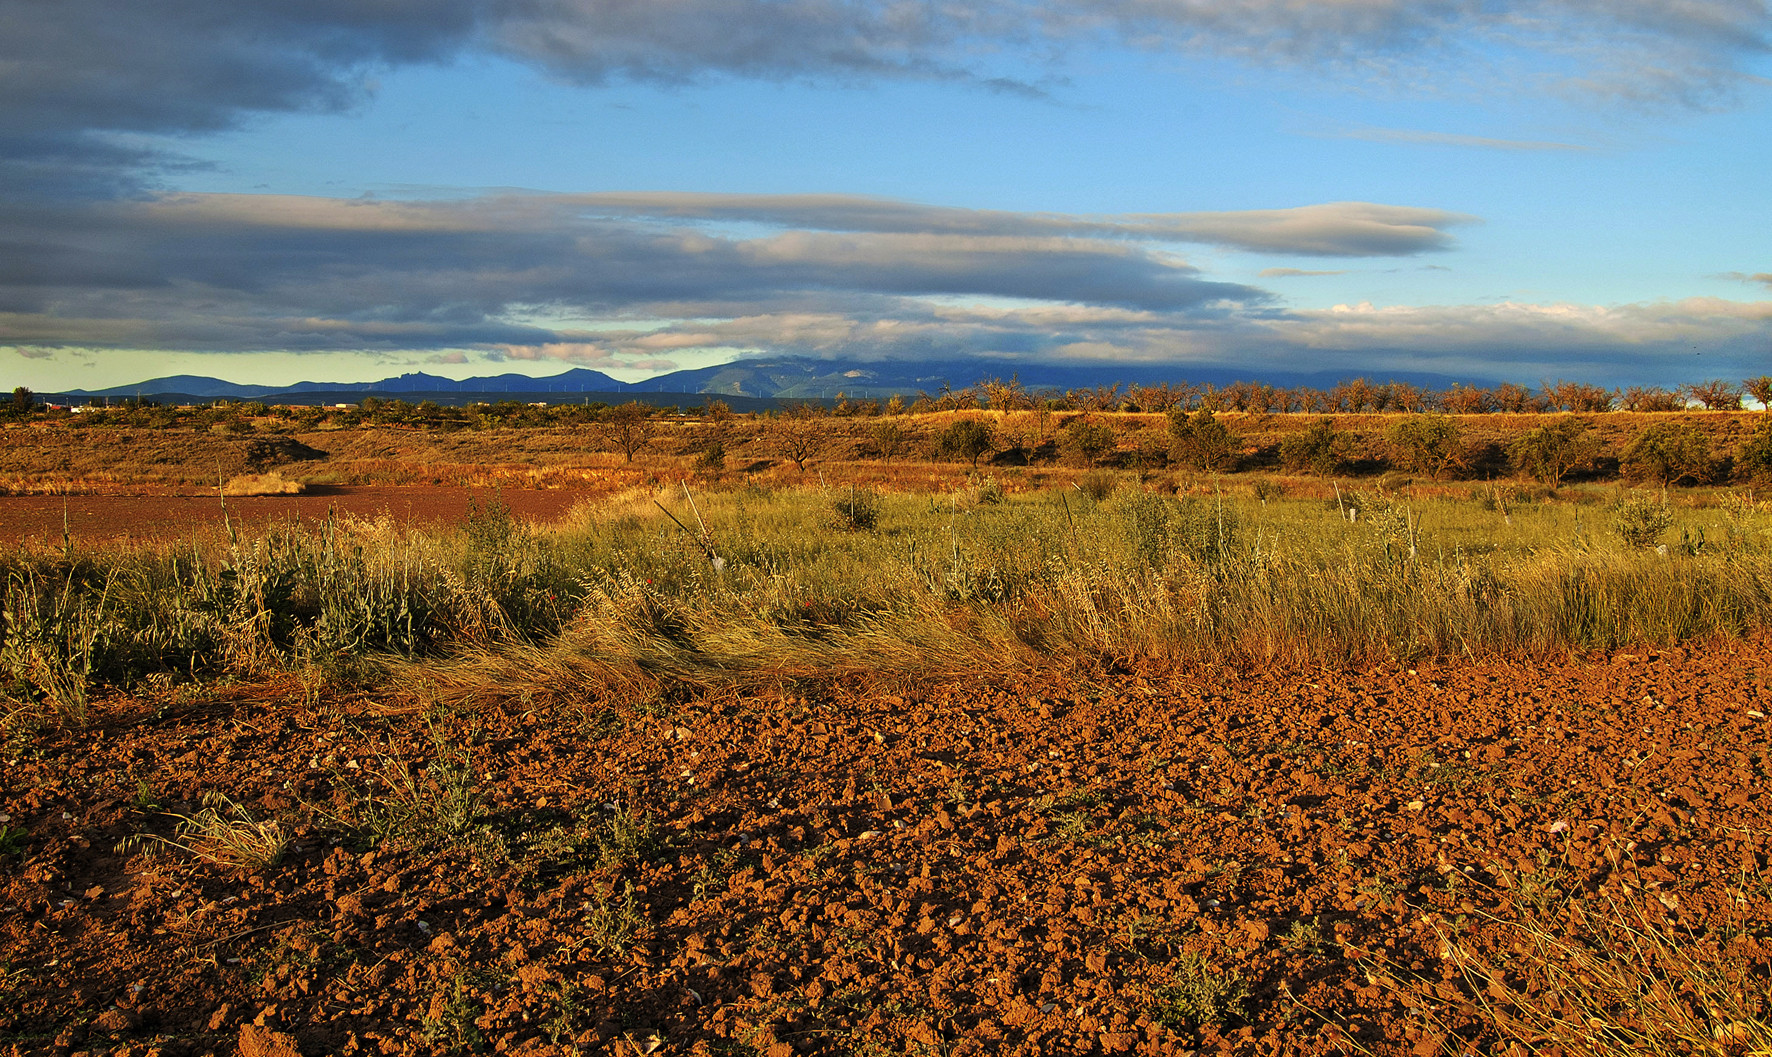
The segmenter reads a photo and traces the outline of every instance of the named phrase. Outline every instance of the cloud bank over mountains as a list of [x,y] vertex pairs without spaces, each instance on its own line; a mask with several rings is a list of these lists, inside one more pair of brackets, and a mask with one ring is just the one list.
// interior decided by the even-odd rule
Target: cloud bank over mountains
[[[1347,269],[1297,264],[1407,258],[1455,250],[1457,232],[1479,218],[1429,206],[1340,201],[1267,209],[1098,215],[965,209],[839,194],[752,195],[680,192],[500,193],[429,202],[154,192],[179,171],[178,141],[237,127],[257,114],[346,111],[370,104],[378,71],[494,55],[588,87],[622,80],[674,84],[733,78],[848,85],[907,79],[1037,95],[1060,83],[1072,55],[1107,46],[1456,91],[1560,91],[1637,106],[1710,107],[1759,82],[1752,71],[1772,52],[1772,10],[1764,0],[991,0],[964,4],[901,0],[303,0],[290,2],[59,0],[0,6],[0,348],[39,361],[55,349],[368,350],[463,362],[473,357],[661,370],[685,352],[1016,358],[1236,363],[1253,357],[1380,372],[1389,361],[1420,369],[1533,375],[1646,371],[1696,345],[1733,364],[1762,355],[1772,328],[1767,303],[1696,299],[1608,306],[1524,305],[1292,308],[1273,291],[1211,274],[1227,254],[1278,257],[1257,278],[1336,276]],[[1384,136],[1539,151],[1568,145],[1422,133]]]
[[[1282,210],[1093,217],[950,209],[848,196],[655,194],[503,195],[427,203],[253,195],[191,194],[0,211],[14,252],[0,268],[0,332],[18,347],[151,348],[203,351],[360,349],[425,353],[455,363],[467,349],[489,359],[664,370],[686,349],[857,357],[986,358],[1011,369],[1018,358],[1222,364],[1255,358],[1361,371],[1391,369],[1499,370],[1521,376],[1631,370],[1693,342],[1748,357],[1772,327],[1772,304],[1697,300],[1616,308],[1552,305],[1289,309],[1260,287],[1211,280],[1176,252],[1182,241],[1241,250],[1355,259],[1435,253],[1451,246],[1450,229],[1475,219],[1429,209],[1340,202]],[[722,229],[735,220],[751,226],[741,235]]]

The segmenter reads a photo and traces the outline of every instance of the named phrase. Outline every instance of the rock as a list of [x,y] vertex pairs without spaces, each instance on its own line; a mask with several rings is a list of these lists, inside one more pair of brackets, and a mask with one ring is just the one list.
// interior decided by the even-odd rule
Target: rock
[[238,1042],[241,1057],[300,1057],[300,1052],[294,1036],[265,1027],[248,1024],[242,1026]]

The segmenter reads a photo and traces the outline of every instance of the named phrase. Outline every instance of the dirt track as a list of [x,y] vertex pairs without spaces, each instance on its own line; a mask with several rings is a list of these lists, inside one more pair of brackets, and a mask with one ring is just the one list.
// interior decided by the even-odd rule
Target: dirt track
[[[1042,676],[1003,686],[789,687],[776,694],[653,700],[640,709],[569,697],[492,701],[431,720],[471,754],[481,835],[414,848],[376,847],[342,822],[385,773],[420,775],[438,751],[420,714],[386,715],[371,702],[237,689],[178,706],[123,702],[94,730],[44,737],[0,771],[0,812],[27,837],[0,866],[1,1052],[246,1053],[428,1053],[476,1044],[502,1052],[688,1053],[1337,1053],[1319,1017],[1343,1021],[1376,1053],[1430,1052],[1433,1043],[1353,957],[1359,951],[1442,978],[1438,929],[1464,920],[1475,944],[1504,942],[1476,923],[1528,889],[1578,892],[1619,871],[1643,885],[1649,911],[1702,947],[1707,929],[1731,921],[1743,930],[1730,949],[1764,977],[1772,947],[1768,733],[1772,642],[1630,653],[1552,668],[1482,663],[1353,673],[1196,670],[1154,681],[1123,674],[1080,685]],[[113,853],[122,837],[173,828],[146,800],[188,812],[212,789],[291,823],[296,844],[282,864],[248,876],[174,852],[152,859]],[[1176,1013],[1173,988],[1193,966],[1248,987],[1247,999],[1200,1024]],[[621,859],[612,811],[649,817],[657,831]],[[630,884],[634,931],[619,940]]]

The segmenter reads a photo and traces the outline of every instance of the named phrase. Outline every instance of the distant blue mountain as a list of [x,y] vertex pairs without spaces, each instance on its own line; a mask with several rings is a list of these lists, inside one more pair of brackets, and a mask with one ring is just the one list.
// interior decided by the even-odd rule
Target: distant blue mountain
[[423,373],[410,373],[378,381],[349,383],[304,381],[285,386],[271,386],[235,383],[207,377],[183,375],[158,378],[135,384],[96,390],[69,390],[64,396],[121,398],[173,393],[213,399],[263,399],[280,395],[314,393],[361,393],[367,395],[415,393],[471,393],[622,392],[629,386],[596,370],[577,368],[552,377],[538,378],[513,373],[490,377],[457,380]]
[[[880,399],[965,388],[986,379],[1016,377],[1027,390],[1062,390],[1114,384],[1186,383],[1221,386],[1238,381],[1261,382],[1283,387],[1330,388],[1359,372],[1278,372],[1217,366],[1168,365],[1000,363],[981,361],[903,361],[875,362],[782,358],[739,360],[731,363],[675,372],[636,383],[624,383],[595,370],[579,368],[543,378],[512,374],[456,380],[421,372],[371,382],[349,383],[302,382],[287,386],[250,385],[188,375],[158,378],[131,385],[45,395],[79,401],[97,397],[114,398],[143,397],[160,400],[268,400],[305,397],[304,403],[374,396],[414,400],[430,398],[456,403],[482,399],[560,400],[564,397],[610,401],[644,396],[654,404],[671,395],[786,400],[830,400],[841,394],[858,399]],[[1376,372],[1366,375],[1378,381],[1400,381],[1432,389],[1444,389],[1455,383],[1493,387],[1497,380],[1416,372]]]

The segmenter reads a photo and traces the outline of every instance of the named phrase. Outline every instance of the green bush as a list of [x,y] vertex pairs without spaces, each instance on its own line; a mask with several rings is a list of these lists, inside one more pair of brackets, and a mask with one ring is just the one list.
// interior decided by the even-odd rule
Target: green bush
[[1171,451],[1172,457],[1180,463],[1201,471],[1221,471],[1229,468],[1235,462],[1236,442],[1234,437],[1208,408],[1189,414],[1179,408],[1171,412],[1169,419],[1169,430],[1174,440]]
[[1319,419],[1303,432],[1288,436],[1280,443],[1281,462],[1288,471],[1296,473],[1307,472],[1322,476],[1328,476],[1342,471],[1353,456],[1353,438],[1345,432],[1335,429],[1333,419],[1326,417]]
[[1772,422],[1763,422],[1742,445],[1736,454],[1735,467],[1737,475],[1745,481],[1762,484],[1772,484]]
[[873,531],[878,525],[881,502],[878,494],[871,489],[857,490],[851,487],[847,493],[839,494],[832,505],[838,527],[850,531]]
[[976,470],[979,458],[993,450],[994,442],[991,428],[986,422],[970,418],[962,418],[954,421],[938,436],[936,447],[938,455],[945,458],[967,459]]
[[1617,506],[1615,528],[1622,540],[1630,547],[1643,548],[1655,546],[1661,536],[1673,523],[1673,517],[1664,504],[1653,497],[1635,493]]
[[1580,419],[1571,417],[1562,419],[1551,425],[1535,428],[1515,439],[1508,447],[1510,460],[1517,471],[1555,489],[1568,473],[1589,462],[1598,451],[1598,440],[1592,435],[1590,424]]
[[1403,417],[1386,429],[1385,436],[1397,465],[1417,473],[1426,473],[1437,480],[1462,465],[1463,451],[1461,432],[1457,419],[1443,414],[1414,414]]
[[1079,456],[1086,465],[1091,465],[1098,459],[1114,450],[1117,441],[1112,428],[1106,424],[1092,421],[1086,418],[1078,418],[1068,423],[1063,432],[1064,445]]
[[1675,422],[1658,422],[1647,427],[1635,437],[1620,458],[1620,469],[1630,480],[1651,481],[1664,485],[1705,483],[1713,475],[1715,467],[1707,437],[1694,426]]

